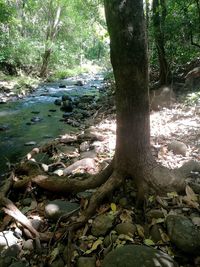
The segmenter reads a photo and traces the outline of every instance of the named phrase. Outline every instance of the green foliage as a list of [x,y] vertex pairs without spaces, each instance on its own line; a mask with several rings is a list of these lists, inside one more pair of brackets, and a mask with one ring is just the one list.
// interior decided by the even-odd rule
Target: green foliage
[[[172,70],[183,64],[185,64],[189,61],[199,56],[199,48],[191,44],[191,33],[193,37],[193,41],[199,45],[200,45],[200,34],[199,30],[200,26],[200,19],[196,5],[196,1],[178,0],[167,0],[167,15],[165,21],[164,33],[165,43],[165,47],[167,59]],[[151,21],[149,31],[149,39],[150,57],[151,63],[154,68],[158,65],[157,60],[157,55],[156,48],[154,44],[153,30],[152,25],[152,19]]]
[[186,98],[185,100],[185,104],[190,106],[195,104],[200,103],[200,92],[192,92],[194,93],[189,93]]
[[[90,61],[94,64],[98,64],[104,67],[110,66],[109,59],[109,40],[104,15],[103,1],[95,0],[51,0],[37,1],[33,0],[25,1],[12,1],[0,0],[0,62],[8,62],[19,67],[32,66],[34,70],[39,70],[42,63],[42,57],[46,47],[51,47],[51,56],[49,62],[49,72],[60,78],[73,75],[74,70],[79,66],[83,66]],[[178,0],[167,0],[167,13],[164,28],[166,56],[172,70],[198,56],[199,52],[199,48],[191,44],[191,32],[195,43],[200,44],[199,20],[200,21],[198,10],[196,5],[196,1]],[[154,69],[158,67],[157,54],[154,39],[152,25],[152,12],[149,13],[150,20],[148,32],[149,42],[150,62]],[[49,25],[53,23],[58,5],[61,7],[60,19],[56,36],[51,41],[47,38],[49,34]],[[73,68],[72,75],[68,70]]]
[[75,76],[84,72],[85,72],[89,71],[85,68],[83,67],[79,67],[78,65],[78,67],[71,69],[61,69],[54,71],[50,78],[50,80],[64,79],[72,76]]

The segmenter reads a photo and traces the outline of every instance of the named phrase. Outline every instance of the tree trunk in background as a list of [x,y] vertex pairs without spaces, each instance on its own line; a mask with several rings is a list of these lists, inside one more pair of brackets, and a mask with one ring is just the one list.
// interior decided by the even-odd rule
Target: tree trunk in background
[[155,42],[158,54],[159,68],[159,85],[169,84],[171,80],[171,74],[168,63],[166,58],[165,49],[164,30],[165,21],[166,15],[167,13],[165,0],[153,0],[153,22],[154,32]]
[[47,75],[47,71],[50,58],[51,53],[51,49],[46,49],[43,55],[42,61],[42,65],[40,71],[40,77],[46,77]]
[[40,77],[46,77],[47,73],[48,66],[50,59],[50,55],[51,57],[53,43],[55,39],[59,29],[60,18],[61,14],[61,7],[59,4],[55,9],[53,6],[53,1],[50,1],[48,13],[49,13],[48,19],[49,19],[47,28],[45,45],[45,49],[44,53],[42,57],[42,65],[40,71]]

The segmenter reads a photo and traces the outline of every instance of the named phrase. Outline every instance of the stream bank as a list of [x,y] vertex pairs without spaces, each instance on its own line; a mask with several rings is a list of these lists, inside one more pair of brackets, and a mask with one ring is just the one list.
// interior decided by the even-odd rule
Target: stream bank
[[[40,146],[50,140],[52,140],[56,137],[65,133],[73,133],[84,128],[83,122],[94,114],[101,107],[98,103],[100,95],[104,90],[104,79],[103,74],[84,74],[71,78],[65,79],[55,82],[42,84],[28,96],[22,99],[14,97],[9,101],[1,101],[0,108],[0,176],[7,171],[9,165],[18,161],[29,151],[31,146]],[[0,99],[4,99],[4,95],[0,95]]]

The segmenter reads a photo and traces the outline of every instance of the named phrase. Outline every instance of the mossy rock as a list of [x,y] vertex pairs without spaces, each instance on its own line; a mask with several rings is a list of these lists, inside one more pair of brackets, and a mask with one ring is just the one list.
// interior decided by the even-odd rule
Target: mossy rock
[[102,267],[178,267],[178,266],[170,256],[158,250],[142,245],[126,245],[126,246],[119,248],[107,254],[103,261],[103,263]]

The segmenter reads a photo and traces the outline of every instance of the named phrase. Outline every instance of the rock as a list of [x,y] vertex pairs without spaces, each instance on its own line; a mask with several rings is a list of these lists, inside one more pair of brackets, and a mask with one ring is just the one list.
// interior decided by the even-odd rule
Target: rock
[[17,227],[14,229],[14,233],[13,233],[16,238],[21,239],[22,237],[22,230]]
[[11,267],[26,267],[27,266],[25,262],[15,262],[10,265],[8,266]]
[[64,267],[65,266],[64,261],[60,258],[58,259],[57,259],[51,263],[47,265],[50,267]]
[[86,170],[84,171],[89,173],[93,172],[95,170],[96,166],[95,160],[90,158],[86,158],[79,160],[74,163],[68,167],[63,170],[63,174],[66,175],[67,175],[75,171],[76,170]]
[[6,131],[9,130],[9,127],[6,125],[0,125],[0,132],[2,131]]
[[62,101],[66,101],[69,100],[67,101],[72,101],[72,98],[71,97],[67,95],[63,95],[62,97]]
[[37,143],[35,141],[31,141],[24,144],[26,146],[35,146]]
[[163,211],[159,209],[153,209],[151,210],[146,213],[146,217],[151,221],[153,217],[154,218],[156,219],[163,218],[165,217]]
[[152,110],[158,110],[164,107],[170,108],[168,107],[170,107],[172,103],[174,103],[176,98],[174,93],[172,89],[168,87],[164,86],[158,89],[159,90],[154,90],[150,91],[150,106]]
[[84,84],[82,80],[78,80],[74,85],[79,86],[83,86]]
[[9,266],[10,267],[10,265],[12,262],[12,258],[10,257],[6,257],[4,258],[0,258],[0,266],[3,267],[8,267]]
[[73,108],[72,101],[68,100],[66,100],[62,102],[62,105],[60,109],[66,112],[72,112]]
[[97,154],[95,150],[91,150],[91,151],[82,152],[80,155],[81,160],[82,159],[84,158],[88,158],[95,159],[97,155]]
[[133,236],[134,234],[137,230],[136,226],[133,224],[129,222],[123,222],[125,223],[121,223],[116,226],[116,230],[119,235],[122,234],[126,235]]
[[33,241],[32,239],[29,239],[23,242],[23,248],[24,250],[33,251],[34,250]]
[[195,226],[190,219],[181,215],[169,215],[166,219],[167,231],[170,239],[172,243],[174,243],[178,248],[184,252],[197,255],[200,255],[200,230],[196,227]]
[[93,102],[95,97],[94,95],[85,95],[81,97],[80,98],[80,102],[88,104],[89,103]]
[[71,117],[71,113],[67,112],[65,113],[61,116],[65,119],[67,119]]
[[31,117],[31,122],[38,123],[36,122],[41,122],[42,120],[42,118],[40,117],[33,117],[32,119]]
[[90,143],[87,141],[85,141],[81,143],[80,146],[80,151],[83,152],[88,151],[90,147]]
[[37,220],[37,218],[32,219],[31,222],[32,225],[36,230],[40,230],[39,229],[42,224],[42,221],[39,216]]
[[121,207],[126,207],[128,203],[128,201],[126,197],[123,197],[119,199],[119,203]]
[[77,203],[73,203],[71,202],[58,199],[50,202],[45,206],[45,214],[48,219],[56,221],[62,216],[70,213],[74,211],[79,208],[79,205]]
[[96,261],[95,257],[80,257],[79,259],[78,257],[77,266],[78,267],[95,267],[96,265]]
[[0,250],[5,247],[9,246],[9,247],[13,245],[17,244],[18,239],[14,236],[12,231],[2,231],[4,232],[0,232]]
[[157,242],[161,240],[162,240],[161,233],[160,231],[161,227],[157,224],[156,224],[152,226],[150,230],[150,239],[151,239],[155,242]]
[[66,85],[62,84],[61,85],[60,83],[59,88],[66,88]]
[[101,141],[105,140],[105,136],[96,131],[91,131],[91,132],[88,130],[86,130],[84,134],[80,134],[78,137],[78,140],[82,141],[83,140],[99,141]]
[[94,219],[94,220],[92,224],[91,232],[93,235],[99,237],[97,236],[105,235],[112,226],[114,218],[111,216],[107,214],[102,214],[98,216]]
[[32,200],[32,198],[24,198],[26,199],[22,199],[21,203],[23,204],[21,205],[28,206],[31,204]]
[[55,105],[61,106],[62,104],[62,100],[58,99],[57,98],[54,102]]
[[109,247],[111,244],[116,243],[114,242],[118,239],[118,235],[114,234],[110,234],[108,235],[104,238],[103,243],[105,247]]
[[103,261],[103,263],[102,267],[125,267],[123,266],[130,267],[178,267],[178,266],[173,260],[170,256],[158,250],[154,249],[153,248],[141,245],[126,245],[126,246],[118,248],[111,252],[106,255]]
[[200,83],[200,67],[195,67],[195,68],[189,71],[186,76],[185,85],[187,87],[191,90],[199,89]]
[[62,143],[69,144],[67,143],[72,143],[77,141],[77,137],[75,136],[71,136],[67,134],[63,135],[60,139],[60,142]]
[[173,151],[174,154],[181,154],[182,156],[186,156],[187,148],[187,146],[182,142],[174,140],[175,141],[173,141],[169,144],[168,145],[168,149]]
[[200,217],[195,217],[191,218],[191,219],[194,225],[198,226],[199,228],[200,226]]
[[20,253],[21,249],[21,247],[19,245],[15,244],[9,247],[5,250],[4,250],[2,254],[3,254],[4,257],[16,258],[19,253]]

